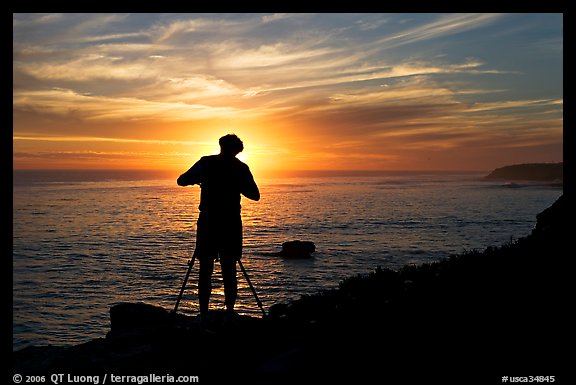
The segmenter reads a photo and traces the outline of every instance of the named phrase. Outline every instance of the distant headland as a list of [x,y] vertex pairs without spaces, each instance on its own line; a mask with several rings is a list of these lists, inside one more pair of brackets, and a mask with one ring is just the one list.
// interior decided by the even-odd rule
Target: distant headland
[[515,180],[538,181],[559,182],[563,182],[563,162],[558,163],[538,163],[520,164],[505,166],[494,170],[484,178],[495,180]]

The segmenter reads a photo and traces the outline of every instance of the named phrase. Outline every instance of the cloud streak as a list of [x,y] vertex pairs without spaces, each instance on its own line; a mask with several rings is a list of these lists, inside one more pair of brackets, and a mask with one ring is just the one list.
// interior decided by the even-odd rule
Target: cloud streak
[[12,140],[19,141],[37,141],[60,142],[103,142],[126,143],[140,143],[160,145],[171,145],[175,144],[180,145],[184,145],[197,146],[195,145],[210,146],[214,144],[207,142],[173,140],[129,139],[124,138],[102,137],[74,136],[50,136],[35,134],[25,134],[23,135],[15,134]]
[[53,89],[44,91],[22,91],[14,94],[13,105],[17,110],[68,116],[89,120],[119,120],[123,121],[152,119],[163,120],[184,120],[188,121],[215,118],[232,117],[239,113],[234,107],[216,107],[180,102],[157,102],[128,97],[114,98],[80,94],[68,89]]
[[410,44],[422,41],[439,38],[443,36],[454,34],[485,26],[490,24],[503,15],[499,14],[455,14],[441,17],[437,20],[387,36],[377,41],[376,45],[385,44],[387,48],[406,44]]

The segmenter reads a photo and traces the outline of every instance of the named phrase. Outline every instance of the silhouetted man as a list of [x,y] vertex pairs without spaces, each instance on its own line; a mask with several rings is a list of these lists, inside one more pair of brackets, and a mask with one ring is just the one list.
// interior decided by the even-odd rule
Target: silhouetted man
[[208,311],[211,292],[211,280],[215,260],[219,258],[223,277],[226,308],[232,315],[237,295],[236,261],[242,257],[242,244],[241,195],[257,202],[260,198],[260,193],[248,166],[235,156],[243,150],[243,143],[236,135],[230,134],[219,138],[220,154],[203,157],[177,179],[178,185],[183,186],[199,184],[201,188],[200,204],[199,208],[200,212],[197,224],[196,248],[194,254],[200,263],[198,289],[200,312],[201,316],[205,316]]

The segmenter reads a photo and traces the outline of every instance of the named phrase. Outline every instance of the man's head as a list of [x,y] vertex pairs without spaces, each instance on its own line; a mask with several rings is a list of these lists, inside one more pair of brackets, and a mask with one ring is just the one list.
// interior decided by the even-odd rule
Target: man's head
[[219,138],[219,142],[221,150],[221,154],[225,155],[234,156],[243,151],[243,142],[234,134],[229,134]]

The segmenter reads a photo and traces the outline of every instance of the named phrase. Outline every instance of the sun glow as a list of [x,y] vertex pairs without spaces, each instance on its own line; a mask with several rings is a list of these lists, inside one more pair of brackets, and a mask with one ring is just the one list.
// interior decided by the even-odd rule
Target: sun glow
[[238,159],[245,163],[249,163],[249,159],[250,157],[248,152],[244,151],[240,153],[237,156]]

